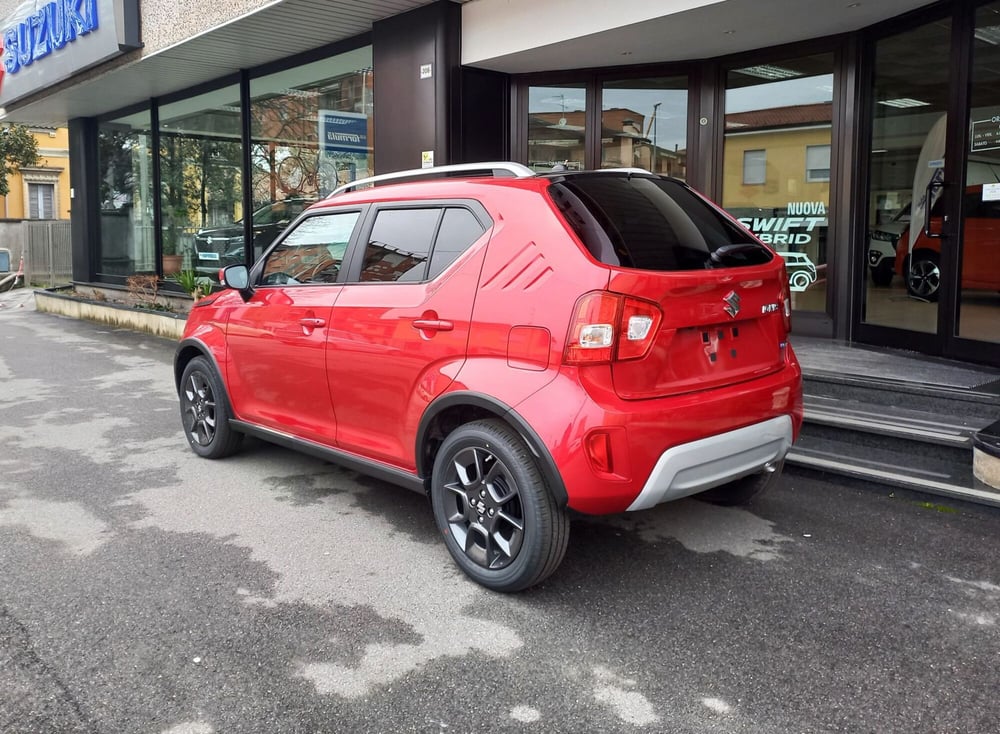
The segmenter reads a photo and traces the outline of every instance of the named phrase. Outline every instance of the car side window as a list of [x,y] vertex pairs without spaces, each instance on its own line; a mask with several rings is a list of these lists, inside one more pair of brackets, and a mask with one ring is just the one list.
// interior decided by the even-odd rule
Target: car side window
[[301,221],[268,256],[263,268],[260,281],[261,285],[319,284],[336,282],[347,247],[360,216],[360,212],[352,211],[311,216]]
[[436,277],[484,234],[486,230],[469,210],[462,208],[447,208],[445,212],[431,255],[427,278],[432,279]]
[[419,281],[425,280],[431,245],[443,211],[439,208],[408,208],[404,209],[382,209],[377,214],[363,256],[359,280],[365,282]]

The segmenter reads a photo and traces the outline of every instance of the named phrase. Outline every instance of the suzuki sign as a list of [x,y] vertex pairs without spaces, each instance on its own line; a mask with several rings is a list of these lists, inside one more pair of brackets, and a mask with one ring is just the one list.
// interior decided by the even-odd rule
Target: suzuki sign
[[81,71],[122,53],[140,47],[138,0],[52,0],[46,3],[24,2],[3,21],[0,78],[0,107],[40,91]]

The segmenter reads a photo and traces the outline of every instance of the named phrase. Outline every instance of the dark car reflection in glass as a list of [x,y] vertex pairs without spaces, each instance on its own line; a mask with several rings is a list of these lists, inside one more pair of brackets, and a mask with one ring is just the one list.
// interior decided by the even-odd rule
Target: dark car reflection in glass
[[[219,227],[200,229],[194,236],[195,256],[195,267],[199,272],[216,277],[220,269],[228,265],[245,263],[244,225],[241,218],[230,224]],[[255,260],[298,215],[317,200],[315,198],[297,197],[267,204],[253,213],[253,259]]]

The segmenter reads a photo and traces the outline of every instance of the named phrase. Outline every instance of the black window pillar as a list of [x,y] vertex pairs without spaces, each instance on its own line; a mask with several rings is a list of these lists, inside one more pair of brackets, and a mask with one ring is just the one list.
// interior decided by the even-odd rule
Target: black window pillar
[[74,281],[87,282],[93,280],[100,249],[100,191],[98,151],[98,124],[95,118],[73,118],[68,125],[69,134],[72,258],[72,277]]

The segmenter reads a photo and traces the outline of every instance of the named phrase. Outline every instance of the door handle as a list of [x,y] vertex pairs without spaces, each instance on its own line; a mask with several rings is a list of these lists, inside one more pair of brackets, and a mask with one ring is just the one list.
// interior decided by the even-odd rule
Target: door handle
[[[934,202],[934,192],[939,189],[944,190],[944,183],[939,180],[932,180],[927,187],[925,197],[925,209],[924,236],[931,238],[942,238],[944,232],[935,232],[931,231],[931,209]],[[946,217],[942,217],[942,222],[946,220]]]
[[413,327],[420,330],[437,331],[450,331],[454,329],[454,323],[448,320],[432,319],[417,319],[413,321]]
[[303,327],[312,328],[317,328],[322,327],[326,325],[326,320],[321,318],[311,317],[307,317],[299,320],[299,322]]

